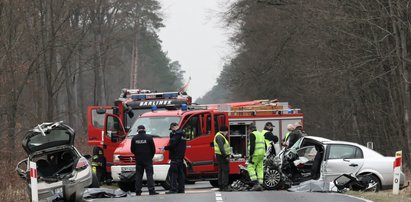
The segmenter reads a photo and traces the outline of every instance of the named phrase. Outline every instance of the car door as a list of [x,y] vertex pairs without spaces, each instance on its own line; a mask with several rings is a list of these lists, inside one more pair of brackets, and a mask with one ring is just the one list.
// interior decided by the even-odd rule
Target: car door
[[88,143],[91,145],[103,145],[104,143],[104,137],[103,133],[104,127],[105,114],[111,114],[113,113],[112,106],[89,106],[88,109]]
[[337,177],[343,174],[355,174],[360,170],[364,163],[363,153],[361,148],[353,145],[341,144],[331,144],[327,146],[326,157],[326,161],[324,165],[324,176],[327,181],[333,181]]
[[213,124],[213,112],[206,112],[192,115],[184,119],[182,128],[185,134],[187,141],[186,152],[185,156],[188,163],[189,168],[194,172],[210,172],[214,170],[214,149],[211,143],[213,142],[213,137],[214,137],[212,128]]

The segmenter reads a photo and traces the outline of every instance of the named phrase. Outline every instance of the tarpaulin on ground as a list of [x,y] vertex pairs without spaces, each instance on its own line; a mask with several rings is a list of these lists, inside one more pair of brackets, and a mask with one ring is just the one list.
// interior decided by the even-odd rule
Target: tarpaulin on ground
[[98,198],[116,198],[127,197],[128,194],[120,189],[115,189],[117,190],[106,188],[87,188],[84,193],[83,196],[85,199]]
[[288,191],[295,192],[328,192],[329,190],[330,185],[329,181],[328,183],[323,180],[310,180],[303,182],[298,185],[292,186],[292,187],[288,189]]

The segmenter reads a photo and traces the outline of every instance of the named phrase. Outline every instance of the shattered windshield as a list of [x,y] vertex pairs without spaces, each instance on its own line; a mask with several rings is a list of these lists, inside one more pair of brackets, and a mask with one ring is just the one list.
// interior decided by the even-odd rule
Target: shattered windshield
[[139,117],[133,125],[133,126],[130,131],[129,136],[132,136],[137,134],[137,128],[140,124],[144,126],[146,130],[146,134],[149,134],[154,136],[163,137],[169,137],[170,130],[169,129],[170,124],[173,122],[179,123],[181,117],[177,116],[157,116],[153,117]]

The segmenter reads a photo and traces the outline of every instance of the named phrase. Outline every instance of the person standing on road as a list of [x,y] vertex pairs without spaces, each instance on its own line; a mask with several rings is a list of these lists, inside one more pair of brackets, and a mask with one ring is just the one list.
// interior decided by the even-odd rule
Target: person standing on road
[[222,191],[231,191],[231,189],[228,185],[229,181],[229,160],[231,153],[231,149],[229,143],[227,139],[228,133],[228,128],[226,125],[222,125],[220,128],[219,132],[217,132],[214,138],[214,148],[216,157],[218,164],[218,184],[221,192]]
[[[275,145],[278,141],[278,137],[276,136],[272,133],[274,125],[270,122],[266,122],[264,128],[261,133],[264,137],[265,141],[265,147],[266,151],[271,145],[271,143],[272,141]],[[273,146],[272,150],[275,155],[276,153],[275,148]]]
[[149,195],[154,195],[159,194],[155,190],[153,176],[153,162],[152,160],[155,154],[155,145],[152,137],[146,134],[145,128],[142,124],[137,127],[138,133],[132,139],[131,144],[131,148],[130,148],[132,152],[135,156],[136,168],[136,189],[135,191],[137,196],[141,195],[142,191],[141,192],[142,186],[142,180],[144,172],[146,172],[147,184],[149,192]]
[[258,132],[255,126],[250,126],[250,130],[251,132],[249,136],[249,143],[248,147],[249,151],[249,156],[247,168],[250,178],[254,185],[251,189],[251,191],[261,191],[264,189],[261,185],[263,182],[264,173],[263,162],[266,151],[265,140],[264,136],[262,133]]
[[105,179],[106,172],[106,160],[104,156],[103,151],[102,149],[98,147],[94,147],[93,149],[92,166],[92,170],[93,172],[96,176],[98,180],[99,185],[102,185]]
[[302,137],[306,135],[305,131],[303,129],[301,122],[296,122],[294,125],[295,129],[290,133],[289,138],[288,144],[288,148],[290,148]]
[[287,133],[286,133],[284,138],[283,141],[282,145],[286,147],[288,146],[288,142],[290,133],[294,130],[295,130],[294,124],[288,124],[287,127]]
[[184,132],[182,130],[178,130],[178,124],[174,122],[170,124],[169,130],[171,130],[170,136],[170,140],[169,145],[164,147],[164,150],[169,150],[169,156],[171,161],[170,163],[170,167],[169,171],[171,179],[171,189],[165,194],[181,193],[185,193],[185,180],[184,165],[184,161],[186,146],[186,140],[184,136]]

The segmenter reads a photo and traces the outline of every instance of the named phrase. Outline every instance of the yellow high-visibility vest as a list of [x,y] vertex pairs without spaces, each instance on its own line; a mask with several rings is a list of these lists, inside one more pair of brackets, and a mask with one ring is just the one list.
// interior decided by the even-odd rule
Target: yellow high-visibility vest
[[[266,151],[265,142],[264,134],[260,133],[257,131],[253,131],[252,134],[254,134],[255,138],[255,147],[254,151],[253,156],[263,155],[264,156]],[[248,145],[248,149],[250,150],[250,142]]]
[[228,141],[225,137],[221,132],[219,132],[215,135],[214,140],[214,146],[215,154],[219,154],[220,155],[222,154],[218,145],[216,141],[217,136],[221,135],[224,139],[225,143],[224,144],[224,148],[226,155],[230,155],[231,153],[231,151],[230,146]]

